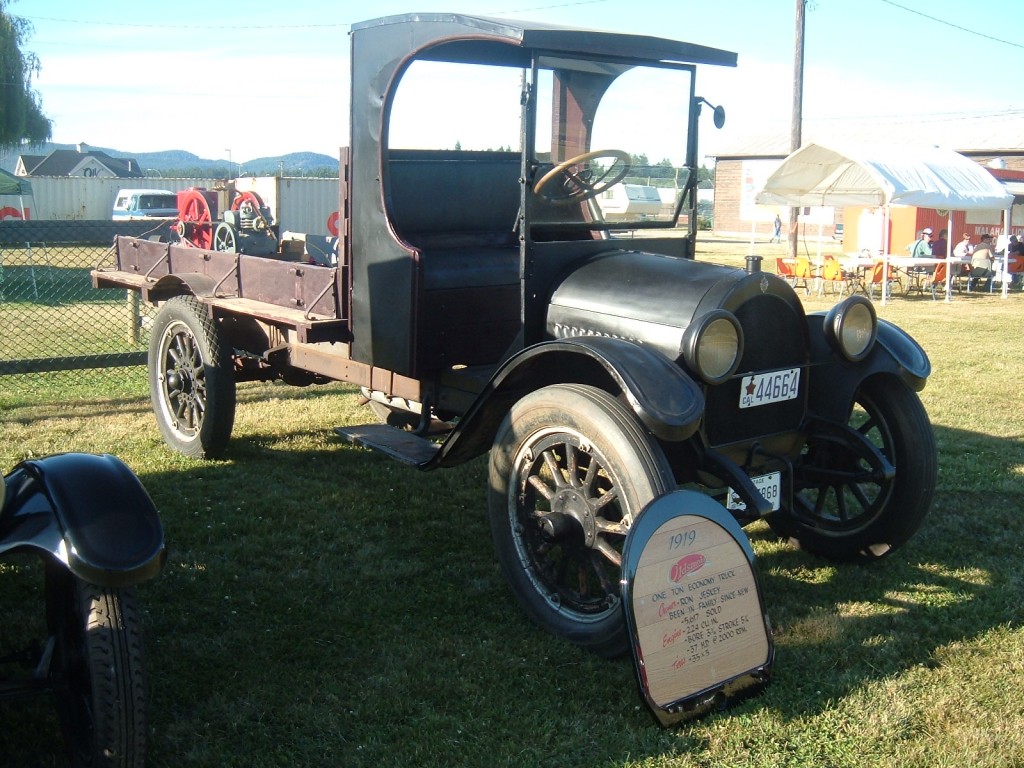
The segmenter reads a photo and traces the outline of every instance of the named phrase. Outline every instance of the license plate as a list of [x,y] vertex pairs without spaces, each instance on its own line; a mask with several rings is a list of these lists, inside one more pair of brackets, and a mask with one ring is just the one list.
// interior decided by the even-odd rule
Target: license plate
[[796,399],[798,395],[800,380],[800,368],[794,368],[767,373],[744,376],[741,383],[739,407],[743,409],[779,402]]
[[[773,472],[761,476],[751,477],[751,481],[764,498],[771,503],[772,511],[780,510],[781,486],[781,472]],[[745,510],[746,506],[733,489],[729,487],[726,507],[730,509]]]

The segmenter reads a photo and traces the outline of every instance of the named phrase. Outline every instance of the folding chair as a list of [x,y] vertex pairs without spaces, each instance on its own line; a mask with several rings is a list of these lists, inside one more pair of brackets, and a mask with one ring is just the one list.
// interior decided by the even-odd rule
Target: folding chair
[[816,278],[816,277],[808,259],[804,257],[797,257],[793,267],[794,281],[794,288],[798,287],[797,281],[801,281],[806,294],[810,295],[810,284],[808,281]]
[[882,260],[876,260],[872,269],[871,278],[869,282],[869,297],[873,300],[873,291],[876,284],[882,286],[884,281],[883,291],[887,291],[885,295],[892,296],[892,289],[894,284],[899,285],[901,292],[904,291],[902,282],[896,273],[892,265],[889,265],[888,273],[885,275],[885,269],[886,263]]
[[930,273],[924,268],[911,266],[905,270],[908,282],[906,289],[906,295],[914,291],[924,295],[926,284],[931,283],[933,278],[934,272]]
[[782,258],[776,258],[776,271],[777,275],[785,280],[792,285],[795,285],[795,277],[793,267]]
[[840,262],[834,256],[826,255],[822,271],[822,277],[823,283],[832,285],[834,289],[839,286],[838,290],[839,296],[847,292],[851,295],[858,290],[863,290],[863,283],[859,272],[844,270]]
[[[934,301],[937,297],[937,293],[945,294],[946,286],[947,266],[944,262],[937,265],[935,270],[931,277],[930,285],[932,298]],[[957,287],[955,281],[951,281],[951,287]]]

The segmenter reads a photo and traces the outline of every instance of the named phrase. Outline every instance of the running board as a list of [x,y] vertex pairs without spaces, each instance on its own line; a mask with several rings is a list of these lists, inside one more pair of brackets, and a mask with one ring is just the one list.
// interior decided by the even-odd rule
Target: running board
[[381,452],[405,464],[422,468],[434,458],[440,446],[436,443],[407,431],[386,424],[370,424],[350,427],[336,427],[334,431],[349,442]]

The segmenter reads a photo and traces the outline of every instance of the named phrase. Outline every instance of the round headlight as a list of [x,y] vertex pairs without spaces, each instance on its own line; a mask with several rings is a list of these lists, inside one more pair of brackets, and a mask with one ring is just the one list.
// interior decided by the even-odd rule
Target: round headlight
[[719,384],[734,373],[740,361],[742,350],[742,331],[737,319],[730,313],[724,310],[716,310],[699,318],[688,328],[684,338],[684,358],[689,368],[708,384]]
[[839,353],[852,362],[863,360],[873,348],[877,331],[877,320],[874,308],[869,300],[860,296],[854,296],[836,306],[826,315],[825,332],[829,342]]

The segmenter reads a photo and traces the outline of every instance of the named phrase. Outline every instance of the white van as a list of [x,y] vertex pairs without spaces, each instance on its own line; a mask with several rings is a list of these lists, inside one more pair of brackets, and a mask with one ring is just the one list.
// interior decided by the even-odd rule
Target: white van
[[111,218],[116,221],[136,220],[151,218],[174,218],[178,217],[177,198],[176,193],[168,190],[154,189],[120,189],[116,195]]

